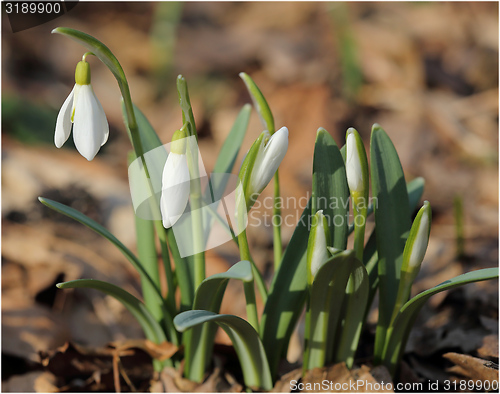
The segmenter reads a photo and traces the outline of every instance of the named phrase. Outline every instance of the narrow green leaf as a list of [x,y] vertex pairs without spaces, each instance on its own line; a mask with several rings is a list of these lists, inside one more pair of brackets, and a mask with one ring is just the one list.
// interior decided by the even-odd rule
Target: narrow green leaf
[[430,297],[440,292],[458,287],[467,284],[475,282],[499,278],[499,268],[494,268],[483,269],[466,273],[446,281],[417,295],[407,302],[401,309],[399,314],[396,318],[384,352],[384,363],[389,369],[393,376],[401,358],[403,354],[407,339],[414,323],[421,308]]
[[[356,348],[352,348],[351,344],[359,337],[363,320],[365,307],[368,295],[368,278],[363,264],[356,259],[354,250],[348,250],[337,254],[321,266],[314,279],[310,291],[308,322],[310,326],[307,330],[310,336],[306,339],[306,352],[304,364],[305,370],[325,366],[327,351],[327,346],[335,346],[334,353],[337,361],[344,361],[352,363]],[[342,304],[347,294],[349,299],[343,324],[342,323]],[[351,276],[352,292],[347,293],[347,285]],[[336,337],[341,338],[337,343],[333,343],[332,339]],[[342,330],[338,335],[337,330]]]
[[227,224],[227,220],[221,218],[215,210],[217,208],[210,204],[220,201],[223,196],[224,192],[229,180],[234,177],[231,173],[242,144],[247,129],[251,111],[251,106],[247,103],[241,110],[234,124],[220,151],[211,177],[210,176],[209,184],[205,191],[204,196],[205,205],[206,209],[202,210],[207,213],[204,217],[204,223],[208,223],[206,227],[211,228],[214,220],[218,221],[220,226],[227,229],[237,244],[237,241]]
[[345,250],[347,245],[349,210],[349,192],[346,175],[345,164],[339,149],[334,140],[324,128],[318,128],[314,152],[313,169],[312,200],[312,213],[322,210],[329,224],[332,246],[338,249]]
[[371,142],[371,176],[373,197],[376,198],[375,217],[377,240],[379,287],[380,300],[379,305],[379,318],[377,326],[374,355],[376,364],[380,362],[386,335],[394,307],[399,281],[403,254],[406,238],[410,229],[410,212],[408,195],[403,171],[396,151],[389,137],[379,125],[375,124],[372,129]]
[[93,220],[76,210],[63,204],[57,202],[43,197],[38,197],[39,201],[46,206],[58,212],[75,220],[88,227],[100,235],[107,239],[117,247],[132,264],[139,273],[145,277],[161,298],[161,294],[162,293],[136,256],[121,242],[111,233],[102,226]]
[[[253,277],[251,263],[248,261],[240,261],[234,265],[225,272],[213,275],[205,279],[197,289],[193,305],[193,309],[198,310],[205,310],[218,313],[227,284],[230,279],[236,279],[244,281],[252,281]],[[210,364],[217,325],[210,323],[204,325],[193,327],[190,341],[186,342],[185,353],[185,372],[188,379],[199,382],[203,379],[206,367]]]
[[241,365],[245,383],[250,388],[257,390],[264,390],[268,391],[273,388],[273,384],[265,351],[258,335],[251,325],[244,320],[236,316],[230,315],[220,315],[213,312],[201,310],[194,310],[181,313],[174,318],[174,323],[177,329],[182,332],[197,325],[209,322],[215,322],[227,333],[231,340],[238,356]]
[[[370,279],[370,290],[369,301],[367,307],[367,314],[379,284],[378,269],[378,256],[376,246],[376,233],[374,229],[365,246],[364,255],[364,264]],[[416,209],[423,194],[425,182],[423,178],[418,177],[407,183],[407,188],[410,210],[411,213]],[[368,209],[368,215],[373,209],[373,205],[370,205]],[[349,232],[352,231],[350,227]]]
[[245,136],[249,121],[251,111],[251,107],[249,104],[245,104],[242,108],[237,117],[228,136],[227,137],[219,153],[213,172],[216,173],[231,173]]
[[[425,179],[418,177],[407,183],[407,190],[410,208],[410,212],[412,212],[416,209],[419,202],[423,194],[425,183]],[[373,213],[374,207],[372,203],[370,203],[367,210],[367,217]],[[348,234],[352,233],[354,229],[354,223],[350,223],[348,230]]]
[[183,124],[188,123],[188,127],[190,134],[196,136],[196,139],[198,139],[194,117],[192,110],[186,79],[180,74],[177,78],[177,88],[180,106],[182,111],[182,120]]
[[279,270],[275,275],[271,284],[268,297],[261,321],[261,330],[263,343],[266,350],[273,377],[276,373],[279,361],[286,348],[290,337],[301,314],[306,297],[307,277],[306,256],[311,216],[311,199],[304,210],[284,254]]
[[268,104],[264,96],[258,87],[253,80],[248,74],[242,72],[238,75],[241,77],[245,84],[251,97],[253,103],[258,114],[265,129],[272,135],[275,131],[274,119],[272,113]]
[[[140,133],[139,133],[142,145],[145,153],[150,151],[163,145],[162,141],[161,141],[156,132],[142,111],[134,104],[133,107],[137,123]],[[126,111],[123,101],[122,104],[122,113],[124,117],[124,123],[128,128],[128,121],[126,115]]]
[[[144,268],[155,283],[157,288],[161,288],[158,267],[158,261],[155,242],[153,221],[142,219],[135,215],[136,232],[137,236],[137,249],[140,260]],[[149,282],[145,276],[141,275],[141,284],[144,302],[157,321],[162,321],[162,303],[158,303],[158,298],[155,290],[151,286]]]
[[76,288],[89,288],[96,289],[115,298],[125,306],[137,320],[143,329],[145,334],[148,339],[156,343],[160,343],[166,341],[165,336],[161,327],[142,302],[132,295],[119,287],[107,282],[91,279],[80,279],[57,284],[56,286],[61,289]]

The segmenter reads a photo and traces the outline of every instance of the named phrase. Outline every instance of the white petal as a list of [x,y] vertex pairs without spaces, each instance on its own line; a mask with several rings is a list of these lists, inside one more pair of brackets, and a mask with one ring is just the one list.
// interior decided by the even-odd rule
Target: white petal
[[54,142],[57,148],[60,148],[66,141],[69,137],[71,130],[71,114],[73,106],[73,100],[75,88],[74,86],[72,90],[64,102],[58,114],[55,131]]
[[356,139],[354,133],[350,133],[347,137],[346,146],[346,171],[349,189],[354,192],[360,192],[363,188],[363,176],[361,166],[361,162],[357,144]]
[[101,144],[102,147],[107,141],[109,136],[109,125],[104,111],[102,106],[100,102],[97,98],[97,96],[95,96],[95,98],[98,109],[100,121],[100,127],[103,138]]
[[187,163],[187,159],[185,154],[180,155],[175,153],[170,153],[167,158],[163,172],[162,179],[162,192],[160,200],[160,205],[163,222],[163,226],[166,228],[172,227],[179,219],[183,213],[187,205],[190,189],[190,176]]
[[257,155],[250,179],[250,190],[254,193],[260,193],[265,188],[272,178],[277,170],[287,151],[288,145],[288,128],[284,127],[275,132],[264,147],[262,145]]
[[73,136],[76,148],[88,161],[92,160],[100,149],[105,136],[105,130],[103,130],[101,114],[102,108],[98,102],[90,85],[82,85],[75,99],[75,108],[73,132]]

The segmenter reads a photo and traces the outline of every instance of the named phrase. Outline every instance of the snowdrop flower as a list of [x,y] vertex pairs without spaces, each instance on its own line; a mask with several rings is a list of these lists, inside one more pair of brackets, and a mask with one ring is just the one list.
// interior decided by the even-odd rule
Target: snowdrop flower
[[190,191],[190,175],[187,161],[186,150],[186,135],[184,131],[179,130],[174,133],[172,140],[170,153],[167,158],[163,171],[162,178],[162,191],[160,201],[160,206],[163,224],[164,228],[170,228],[177,222],[182,215],[187,205]]
[[346,140],[346,170],[348,185],[354,200],[356,200],[368,194],[368,167],[366,155],[362,140],[357,131],[353,128],[349,128],[347,131]]
[[419,270],[427,249],[430,234],[431,216],[431,207],[429,202],[425,201],[422,208],[419,211],[412,225],[409,236],[406,242],[403,257],[402,270],[412,273],[412,276],[416,276]]
[[322,265],[329,259],[330,255],[327,248],[330,246],[330,236],[328,222],[321,209],[313,217],[311,230],[309,235],[307,251],[308,282],[311,285],[317,272]]
[[89,63],[85,62],[86,53],[77,65],[75,73],[75,84],[73,89],[63,104],[59,112],[56,123],[54,142],[58,149],[67,141],[71,132],[72,123],[73,125],[73,136],[75,145],[80,154],[90,161],[94,158],[102,145],[107,141],[109,133],[109,127],[105,113],[91,86],[91,76]]
[[288,146],[288,129],[283,127],[270,136],[269,131],[264,131],[254,143],[250,149],[242,165],[240,172],[240,178],[245,189],[245,193],[248,210],[252,206],[258,196],[267,185],[275,174],[286,153]]

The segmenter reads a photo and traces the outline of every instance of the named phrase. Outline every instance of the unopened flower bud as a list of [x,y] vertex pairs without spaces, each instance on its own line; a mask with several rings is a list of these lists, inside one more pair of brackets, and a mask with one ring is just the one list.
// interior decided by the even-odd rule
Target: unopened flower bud
[[322,265],[327,261],[330,256],[328,249],[330,245],[330,236],[328,222],[321,209],[313,217],[311,230],[309,235],[307,251],[308,282],[311,285],[317,272]]
[[415,277],[418,272],[426,252],[429,240],[431,221],[431,207],[429,202],[425,200],[423,207],[419,210],[411,228],[409,236],[406,242],[403,257],[402,270],[413,273]]
[[[368,167],[366,154],[362,140],[357,131],[353,128],[348,128],[346,136],[346,174],[349,188],[353,197],[353,199],[366,198],[368,194]],[[357,205],[357,200],[353,202]]]
[[273,177],[285,155],[288,147],[288,129],[283,127],[270,136],[269,131],[264,131],[259,137],[252,147],[247,155],[240,171],[240,178],[245,188],[245,195],[248,210],[252,206],[256,198],[268,184]]

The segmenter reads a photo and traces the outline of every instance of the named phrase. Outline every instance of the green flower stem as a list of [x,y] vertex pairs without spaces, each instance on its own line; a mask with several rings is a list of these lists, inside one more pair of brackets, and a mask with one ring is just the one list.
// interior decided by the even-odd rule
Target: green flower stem
[[167,284],[166,305],[172,315],[176,315],[177,311],[175,297],[175,293],[176,287],[174,281],[174,274],[172,270],[166,234],[166,229],[164,228],[161,220],[155,220],[154,223],[155,230],[160,242],[161,252],[165,273]]
[[[201,183],[199,175],[198,160],[198,150],[192,151],[189,146],[186,153],[192,181],[191,183],[190,204],[191,204],[194,245],[196,250],[204,250],[203,219],[201,207],[202,196],[201,189]],[[183,123],[187,128],[188,135],[194,136],[198,142],[197,132],[186,80],[181,74],[177,78],[177,89],[179,98],[179,102],[182,112],[182,119]],[[205,256],[204,251],[193,255],[194,263],[194,269],[193,278],[194,291],[198,287],[205,278],[206,274],[205,269]]]
[[367,212],[367,207],[358,208],[356,204],[352,204],[354,205],[353,209],[355,214],[354,221],[354,249],[356,253],[356,257],[361,261],[363,261],[364,241],[365,231]]
[[390,332],[396,318],[404,304],[409,300],[411,293],[411,288],[413,280],[413,275],[408,272],[402,270],[395,304],[392,316],[390,322],[387,336],[386,343],[390,340]]
[[273,237],[274,245],[273,243],[274,251],[274,269],[276,273],[279,268],[282,258],[282,251],[281,228],[281,218],[280,197],[279,170],[277,170],[274,176],[274,194],[273,217]]
[[249,322],[259,335],[259,323],[257,310],[256,305],[255,291],[254,284],[254,280],[243,283],[245,296],[246,300],[246,304],[247,318]]
[[244,283],[244,287],[246,299],[247,315],[249,321],[258,333],[259,331],[258,314],[257,314],[255,298],[254,282],[256,281],[260,294],[264,303],[267,301],[267,289],[262,277],[253,260],[250,254],[246,232],[244,229],[238,236],[240,255],[241,260],[247,260],[251,262],[252,266],[252,272],[254,279],[254,281]]
[[[259,327],[258,316],[256,306],[256,302],[254,284],[254,280],[244,283],[244,288],[246,303],[247,318],[250,324],[253,326],[257,333],[259,333]],[[255,279],[255,274],[253,274],[255,265],[249,251],[248,241],[246,235],[246,229],[238,235],[239,243],[240,256],[241,260],[246,260],[251,262],[252,266],[252,273]]]
[[194,295],[193,282],[189,279],[191,278],[187,261],[181,257],[176,243],[174,234],[171,228],[166,231],[167,235],[168,244],[172,253],[173,258],[176,263],[176,270],[175,270],[181,295],[180,296],[180,312],[191,309],[193,303]]
[[[203,234],[203,220],[201,208],[201,194],[199,189],[200,183],[195,181],[194,184],[195,192],[191,193],[190,201],[192,210],[192,224],[194,232],[194,245],[197,250],[203,250],[204,237]],[[194,255],[194,289],[197,289],[200,284],[202,283],[206,276],[205,269],[205,256],[203,251]]]

